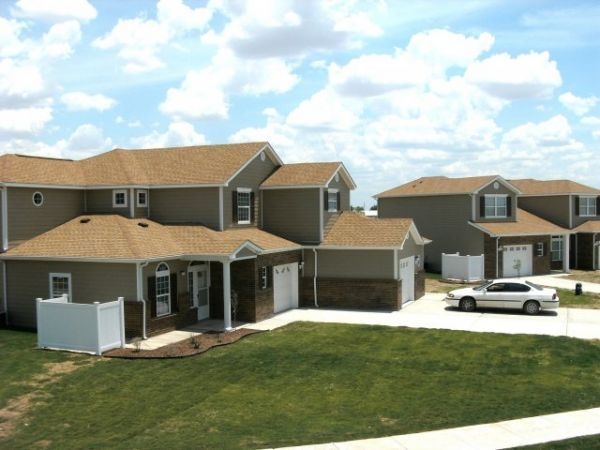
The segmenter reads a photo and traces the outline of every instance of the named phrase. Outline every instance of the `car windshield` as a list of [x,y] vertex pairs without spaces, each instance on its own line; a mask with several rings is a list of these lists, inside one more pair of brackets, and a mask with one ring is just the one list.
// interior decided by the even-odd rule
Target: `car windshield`
[[474,290],[479,291],[483,289],[488,287],[492,282],[493,281],[487,280],[484,283],[479,286],[473,288]]
[[543,290],[543,287],[529,281],[525,281],[525,285],[526,284],[536,289],[537,290]]

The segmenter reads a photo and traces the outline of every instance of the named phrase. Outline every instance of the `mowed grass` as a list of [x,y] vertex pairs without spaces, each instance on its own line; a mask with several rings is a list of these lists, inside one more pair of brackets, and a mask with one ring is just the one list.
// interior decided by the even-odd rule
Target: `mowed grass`
[[[128,360],[106,359],[82,367],[45,386],[43,400],[22,417],[16,430],[0,444],[0,448],[192,448],[265,448],[383,436],[483,423],[600,406],[600,343],[559,337],[508,335],[350,325],[297,323],[274,331],[250,336],[232,345],[215,349],[199,357],[168,360]],[[28,342],[24,351],[35,369],[21,372],[26,376],[41,368],[35,360],[65,354],[34,350]],[[1,365],[14,364],[20,352],[11,352]],[[2,330],[0,340],[9,338],[14,332]],[[9,384],[21,382],[13,377]]]

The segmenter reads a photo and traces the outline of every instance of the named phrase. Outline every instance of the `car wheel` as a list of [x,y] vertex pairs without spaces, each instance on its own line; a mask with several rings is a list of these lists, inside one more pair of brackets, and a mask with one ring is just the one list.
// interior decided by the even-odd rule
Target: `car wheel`
[[540,306],[538,302],[533,300],[528,300],[524,305],[524,310],[527,314],[531,315],[535,315],[539,313],[540,311]]
[[467,312],[471,312],[475,310],[476,308],[476,303],[474,299],[470,297],[466,297],[462,299],[461,300],[459,306],[461,310]]

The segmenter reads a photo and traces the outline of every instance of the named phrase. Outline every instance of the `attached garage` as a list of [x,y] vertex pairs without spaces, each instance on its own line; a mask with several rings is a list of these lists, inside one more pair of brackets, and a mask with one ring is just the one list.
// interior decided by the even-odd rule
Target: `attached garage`
[[298,277],[299,271],[297,262],[293,263],[278,265],[273,267],[273,284],[274,306],[274,312],[276,313],[291,309],[298,308]]
[[527,276],[532,275],[532,245],[509,245],[503,247],[502,251],[503,255],[503,277],[510,277]]

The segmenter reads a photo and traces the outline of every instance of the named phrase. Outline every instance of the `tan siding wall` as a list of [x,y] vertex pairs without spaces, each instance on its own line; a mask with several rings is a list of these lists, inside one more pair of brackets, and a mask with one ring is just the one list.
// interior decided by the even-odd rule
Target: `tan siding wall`
[[219,225],[219,188],[196,188],[152,189],[149,194],[150,208],[150,219],[162,223],[192,223],[205,225],[214,229],[218,229]]
[[[560,226],[568,228],[569,226],[569,218],[574,212],[570,210],[569,203],[569,198],[568,194],[563,196],[557,196],[545,197],[541,196],[531,197],[519,197],[519,207],[529,212],[556,224]],[[574,210],[574,200],[572,207]]]
[[267,231],[299,243],[318,243],[320,239],[320,226],[319,222],[320,212],[320,189],[287,189],[262,191],[263,204],[263,228]]
[[[318,260],[317,274],[318,278],[349,278],[372,279],[394,279],[394,259],[392,250],[317,250]],[[314,255],[312,251],[305,251],[305,264],[302,277],[314,277]]]
[[224,227],[227,228],[233,225],[238,226],[233,220],[233,214],[232,193],[238,188],[250,188],[254,194],[254,216],[252,220],[252,225],[260,225],[262,204],[261,206],[259,187],[262,182],[266,179],[275,171],[277,167],[268,157],[263,161],[257,156],[234,178],[224,190],[224,196],[223,200],[224,206]]
[[424,247],[425,261],[428,270],[441,272],[441,254],[459,252],[464,255],[479,255],[483,253],[483,233],[468,224],[471,214],[471,197],[466,195],[449,195],[436,197],[390,198],[379,199],[378,206],[378,213],[380,218],[412,218],[416,225],[421,235],[434,241]]
[[10,324],[15,326],[36,327],[35,298],[47,299],[50,294],[49,273],[71,273],[73,301],[79,303],[90,303],[96,301],[112,301],[121,296],[130,301],[136,299],[136,272],[134,264],[116,264],[31,261],[7,261],[8,295],[8,314]]
[[[138,207],[137,204],[137,193],[142,190],[140,189],[135,189],[134,192],[134,217],[137,218],[148,218],[148,207]],[[147,201],[148,203],[149,201],[149,190],[148,190],[143,189],[146,191]]]
[[[70,220],[83,213],[83,192],[76,190],[52,189],[8,188],[8,199],[7,203],[8,209],[8,230],[9,246],[17,242],[30,239]],[[41,192],[44,198],[43,204],[38,207],[33,204],[32,197],[35,192]]]
[[130,203],[132,199],[130,197],[130,190],[126,188],[128,201],[127,207],[123,207],[113,208],[113,189],[100,189],[98,190],[94,189],[85,191],[86,199],[86,213],[93,214],[103,214],[107,213],[114,214],[118,214],[126,217],[130,217]]
[[424,258],[424,245],[418,245],[410,233],[404,244],[403,249],[398,252],[398,258],[401,259],[411,256],[418,256],[420,260],[421,268],[423,264]]

